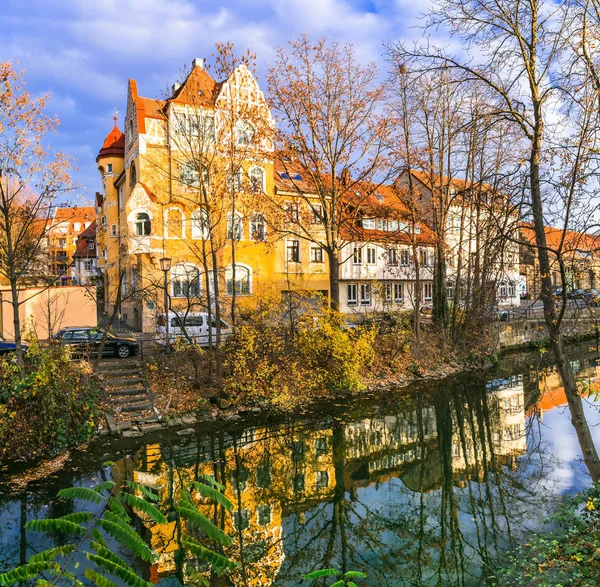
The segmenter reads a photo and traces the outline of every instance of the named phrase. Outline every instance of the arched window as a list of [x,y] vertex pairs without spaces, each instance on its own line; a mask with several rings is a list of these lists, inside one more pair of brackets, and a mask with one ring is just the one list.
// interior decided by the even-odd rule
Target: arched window
[[243,169],[238,169],[237,171],[232,167],[230,167],[227,174],[227,188],[229,191],[233,190],[237,192],[242,191],[243,181]]
[[200,297],[200,292],[201,274],[199,269],[195,266],[191,264],[176,264],[171,270],[171,293],[174,298],[196,298]]
[[232,240],[242,240],[244,235],[243,234],[243,219],[240,213],[236,212],[234,216],[230,211],[227,216],[227,239]]
[[250,267],[240,264],[235,264],[235,271],[233,265],[229,265],[226,269],[225,275],[226,281],[226,291],[227,295],[234,295],[234,291],[236,295],[248,295],[252,293],[252,272]]
[[264,215],[260,213],[255,213],[251,215],[250,224],[250,238],[255,241],[266,241],[266,220]]
[[165,213],[165,224],[166,230],[164,235],[168,238],[184,238],[183,221],[183,212],[178,208],[170,208]]
[[265,172],[263,168],[258,166],[254,166],[250,168],[248,175],[250,191],[254,193],[263,193],[265,190]]
[[237,145],[244,146],[249,146],[252,142],[254,137],[255,131],[254,127],[249,123],[245,121],[238,121],[236,124],[236,141]]
[[151,223],[149,215],[145,211],[137,214],[135,222],[135,234],[138,236],[149,236],[151,233]]
[[132,163],[130,167],[130,187],[132,187],[132,188],[136,185],[137,181],[137,177],[135,164]]
[[192,239],[201,239],[205,240],[208,239],[210,234],[208,216],[205,210],[198,208],[192,212]]

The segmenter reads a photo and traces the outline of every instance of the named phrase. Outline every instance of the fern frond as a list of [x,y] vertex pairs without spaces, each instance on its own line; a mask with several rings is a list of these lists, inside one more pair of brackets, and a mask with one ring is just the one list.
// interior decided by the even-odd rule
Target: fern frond
[[126,511],[122,503],[118,499],[113,496],[110,496],[108,502],[108,509],[126,522],[131,522],[131,518]]
[[93,569],[91,568],[87,568],[84,573],[85,577],[97,585],[97,587],[117,587],[117,585]]
[[97,522],[107,533],[141,559],[148,562],[153,562],[156,558],[153,552],[148,546],[135,532],[128,529],[124,529],[122,525],[123,523],[120,519],[120,523],[102,518]]
[[217,502],[227,510],[232,510],[234,507],[233,503],[222,493],[218,491],[214,488],[202,483],[193,482],[193,486],[202,496],[210,499]]
[[87,558],[98,566],[104,569],[113,575],[118,577],[131,587],[153,587],[151,584],[138,577],[136,573],[131,570],[130,568],[121,566],[115,563],[111,560],[91,553],[87,553]]
[[330,586],[331,587],[345,587],[345,582],[342,578],[341,580],[337,581]]
[[0,574],[0,586],[11,587],[18,583],[33,579],[44,572],[50,571],[53,572],[57,572],[61,569],[58,563],[47,561],[39,561],[41,562],[29,563],[21,566],[6,573]]
[[58,496],[63,499],[78,499],[92,503],[99,504],[102,502],[103,498],[99,493],[92,489],[84,487],[70,487],[59,491]]
[[337,569],[329,568],[327,569],[321,569],[307,574],[303,576],[303,580],[309,580],[314,579],[331,576],[339,576],[340,573]]
[[54,547],[44,551],[36,554],[29,558],[28,564],[40,562],[49,562],[53,561],[56,557],[61,556],[65,556],[73,552],[76,547],[72,544],[68,544],[62,546]]
[[140,511],[151,518],[156,524],[165,524],[168,520],[156,507],[144,499],[130,493],[121,492],[118,497],[129,506]]
[[69,533],[76,534],[82,536],[88,531],[77,523],[58,518],[55,519],[29,520],[24,527],[29,530],[40,532],[46,532]]
[[367,574],[363,572],[353,571],[347,571],[344,575],[345,578],[366,578]]
[[202,479],[207,483],[212,486],[216,489],[222,492],[225,491],[225,486],[219,483],[215,480],[213,476],[204,473],[200,473],[199,476]]
[[95,517],[91,512],[83,511],[81,512],[77,512],[70,514],[68,514],[55,519],[69,521],[78,524],[89,522]]
[[196,528],[201,530],[211,539],[224,546],[228,546],[232,544],[232,539],[224,532],[219,528],[210,520],[196,509],[188,506],[180,505],[177,509],[180,516]]
[[135,491],[139,491],[143,496],[151,501],[156,502],[160,500],[160,497],[158,496],[143,485],[132,481],[128,480],[124,482],[131,490]]
[[107,480],[95,486],[94,489],[97,493],[101,493],[105,491],[107,491],[111,492],[117,484],[113,481]]
[[182,534],[182,542],[189,552],[198,557],[209,562],[217,575],[221,575],[225,570],[233,570],[239,566],[239,564],[231,560],[208,549],[202,545],[197,540],[186,534]]

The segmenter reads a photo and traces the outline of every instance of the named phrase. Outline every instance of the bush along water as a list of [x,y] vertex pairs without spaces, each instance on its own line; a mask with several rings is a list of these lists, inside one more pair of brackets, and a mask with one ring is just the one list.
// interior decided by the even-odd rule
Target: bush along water
[[56,455],[68,448],[88,441],[95,433],[100,416],[98,406],[98,387],[91,375],[89,363],[71,361],[68,350],[61,346],[41,344],[34,340],[30,344],[25,360],[24,373],[20,372],[13,355],[0,356],[0,460],[28,459]]

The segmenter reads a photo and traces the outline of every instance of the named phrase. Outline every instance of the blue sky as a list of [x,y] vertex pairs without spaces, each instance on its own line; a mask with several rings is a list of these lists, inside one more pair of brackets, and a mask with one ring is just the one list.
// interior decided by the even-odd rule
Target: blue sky
[[210,2],[202,0],[3,0],[0,15],[0,60],[18,61],[26,71],[27,88],[34,93],[52,93],[48,111],[59,115],[61,124],[58,134],[50,138],[52,147],[72,154],[77,160],[78,170],[73,173],[74,180],[83,187],[81,196],[91,199],[100,186],[95,157],[105,136],[112,126],[113,108],[119,109],[121,129],[126,100],[127,79],[136,78],[141,95],[158,97],[167,85],[177,79],[181,69],[195,57],[209,58],[217,41],[233,41],[240,53],[249,47],[258,57],[259,77],[273,57],[273,46],[282,44],[303,32],[353,42],[360,60],[381,62],[382,41],[419,37],[419,16],[431,1],[397,0],[256,0]]

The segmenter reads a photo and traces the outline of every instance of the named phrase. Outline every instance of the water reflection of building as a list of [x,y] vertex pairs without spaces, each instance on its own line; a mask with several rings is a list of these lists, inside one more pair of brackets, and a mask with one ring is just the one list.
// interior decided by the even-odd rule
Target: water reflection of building
[[[462,485],[470,478],[479,478],[494,463],[506,464],[525,450],[525,423],[523,378],[491,381],[487,388],[485,410],[488,416],[465,421],[465,416],[473,407],[460,404],[424,406],[392,414],[346,422],[324,420],[317,425],[270,428],[250,428],[238,436],[222,434],[212,438],[184,437],[180,445],[147,445],[133,464],[133,479],[158,491],[164,509],[183,484],[187,486],[202,473],[212,475],[226,487],[225,494],[235,505],[234,515],[223,518],[223,529],[235,539],[235,544],[226,554],[239,561],[243,558],[247,585],[272,585],[285,559],[283,521],[290,514],[304,522],[304,515],[320,503],[332,502],[349,492],[396,477],[410,490],[423,492],[438,488],[444,474],[444,463],[451,465],[454,485]],[[176,572],[177,530],[174,522],[161,525],[149,525],[152,545],[161,555],[154,569],[158,575]],[[233,578],[236,584],[244,584],[239,576]]]

